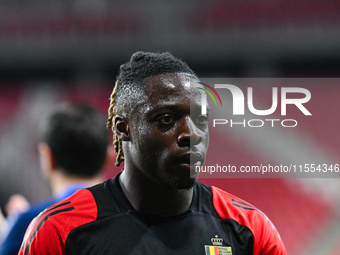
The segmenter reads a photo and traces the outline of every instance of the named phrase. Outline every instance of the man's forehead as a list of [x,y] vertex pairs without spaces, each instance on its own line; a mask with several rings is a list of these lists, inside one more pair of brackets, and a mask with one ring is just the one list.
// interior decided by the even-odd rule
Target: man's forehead
[[169,93],[180,92],[186,92],[190,93],[191,89],[194,84],[198,82],[197,78],[189,74],[183,73],[172,73],[168,74],[163,74],[146,78],[144,81],[145,87],[145,91],[148,95],[157,93],[160,96],[165,95]]
[[189,105],[195,101],[197,105],[201,103],[201,95],[202,91],[197,88],[198,80],[196,77],[189,74],[181,73],[172,73],[149,77],[144,80],[144,87],[143,92],[144,96],[139,99],[136,103],[133,108],[139,112],[147,112],[155,109],[162,108],[174,108],[186,105]]

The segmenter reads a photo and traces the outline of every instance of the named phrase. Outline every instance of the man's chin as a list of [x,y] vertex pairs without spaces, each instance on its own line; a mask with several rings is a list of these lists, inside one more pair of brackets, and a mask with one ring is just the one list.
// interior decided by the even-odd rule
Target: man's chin
[[185,190],[191,189],[197,182],[197,179],[193,178],[189,178],[191,179],[185,180],[186,181],[180,180],[181,181],[171,179],[166,181],[165,186],[170,189]]

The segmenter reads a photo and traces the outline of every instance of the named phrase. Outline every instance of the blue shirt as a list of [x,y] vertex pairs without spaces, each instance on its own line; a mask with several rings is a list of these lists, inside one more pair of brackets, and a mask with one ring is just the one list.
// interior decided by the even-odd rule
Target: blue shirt
[[84,188],[89,187],[83,183],[78,183],[72,185],[67,188],[67,190],[60,195],[50,199],[37,204],[31,206],[29,210],[23,213],[16,215],[11,218],[8,218],[8,225],[9,229],[3,238],[2,243],[0,247],[0,255],[17,255],[19,251],[23,238],[27,228],[32,220],[42,211],[46,208],[62,200],[63,199],[68,197],[78,190]]

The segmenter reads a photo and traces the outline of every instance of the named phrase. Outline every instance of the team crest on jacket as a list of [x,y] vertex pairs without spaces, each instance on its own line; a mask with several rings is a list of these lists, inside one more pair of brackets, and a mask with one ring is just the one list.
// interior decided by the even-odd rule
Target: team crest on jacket
[[205,254],[208,255],[232,255],[232,248],[228,246],[222,246],[223,242],[223,239],[218,237],[217,235],[213,238],[211,238],[212,245],[205,245]]

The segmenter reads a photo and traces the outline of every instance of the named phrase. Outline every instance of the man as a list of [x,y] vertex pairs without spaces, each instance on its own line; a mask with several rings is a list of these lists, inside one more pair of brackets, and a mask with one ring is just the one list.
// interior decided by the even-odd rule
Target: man
[[0,255],[11,254],[18,254],[25,232],[30,222],[42,211],[47,207],[73,194],[76,190],[94,185],[103,181],[101,174],[101,170],[106,158],[109,145],[109,135],[105,126],[106,120],[103,114],[90,106],[79,104],[62,104],[52,110],[47,119],[43,123],[40,134],[41,140],[38,147],[41,161],[41,167],[49,182],[53,196],[53,198],[33,206],[27,211],[18,215],[10,217],[7,223],[8,233],[1,246],[0,251]]
[[209,140],[208,127],[208,115],[201,115],[201,91],[189,85],[198,82],[196,75],[185,63],[168,53],[152,53],[136,52],[129,62],[121,66],[116,85],[112,94],[109,111],[108,126],[114,131],[114,140],[118,166],[124,161],[124,171],[112,179],[93,187],[79,191],[69,198],[49,208],[32,222],[25,236],[20,254],[172,254],[287,254],[275,228],[263,213],[242,200],[216,188],[197,182],[197,174],[190,178],[190,171],[204,163]]

